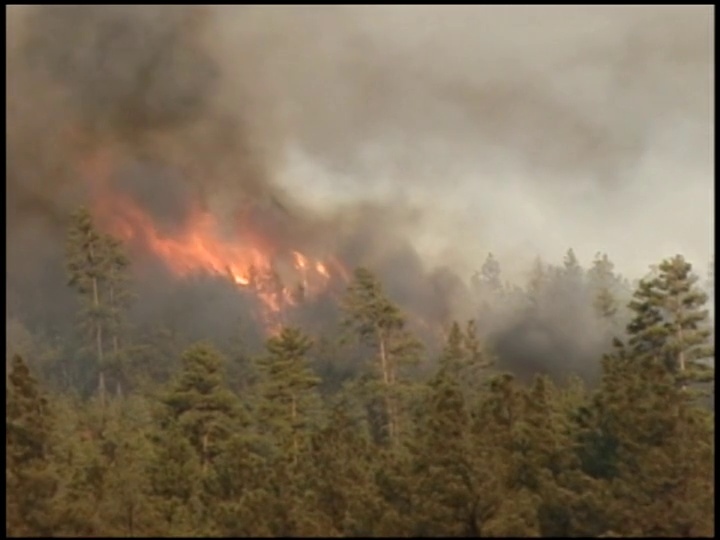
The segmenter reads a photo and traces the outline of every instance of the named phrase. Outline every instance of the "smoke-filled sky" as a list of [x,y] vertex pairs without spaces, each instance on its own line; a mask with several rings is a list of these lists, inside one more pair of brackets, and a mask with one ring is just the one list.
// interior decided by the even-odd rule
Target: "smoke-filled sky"
[[[86,191],[77,163],[108,146],[129,159],[159,159],[191,172],[185,186],[162,184],[150,198],[171,200],[168,190],[203,197],[219,216],[232,211],[236,200],[278,201],[303,223],[299,230],[325,236],[353,229],[374,229],[373,243],[386,236],[409,238],[428,264],[447,263],[466,278],[491,250],[509,273],[520,277],[536,254],[557,262],[571,246],[586,265],[597,250],[609,253],[619,270],[635,278],[663,257],[681,252],[703,272],[713,245],[712,6],[460,6],[224,7],[82,6],[76,7],[8,7],[8,238],[11,250],[26,248],[64,220]],[[365,249],[370,259],[387,246]]]

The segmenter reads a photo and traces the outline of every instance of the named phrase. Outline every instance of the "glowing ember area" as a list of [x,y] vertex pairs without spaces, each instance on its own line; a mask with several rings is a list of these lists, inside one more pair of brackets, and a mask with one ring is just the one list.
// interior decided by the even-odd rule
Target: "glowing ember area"
[[273,332],[281,325],[285,308],[319,293],[326,289],[333,276],[346,280],[347,273],[340,263],[333,259],[321,261],[295,250],[284,254],[250,228],[239,226],[236,239],[228,239],[221,234],[219,225],[213,215],[196,208],[191,209],[183,223],[167,231],[130,196],[110,189],[104,179],[108,177],[101,164],[108,163],[102,157],[85,163],[85,173],[92,175],[93,210],[101,226],[133,247],[151,251],[177,276],[182,278],[200,274],[224,276],[242,289],[252,291],[262,303],[262,319],[269,331]]

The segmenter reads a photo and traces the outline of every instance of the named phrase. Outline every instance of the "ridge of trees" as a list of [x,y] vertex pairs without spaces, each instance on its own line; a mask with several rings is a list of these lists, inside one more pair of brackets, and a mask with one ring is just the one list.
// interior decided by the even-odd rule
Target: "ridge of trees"
[[[572,302],[585,302],[601,324],[610,349],[599,361],[601,378],[593,389],[575,377],[560,382],[539,374],[528,384],[503,371],[485,336],[482,320],[450,323],[440,353],[424,350],[401,308],[386,295],[378,278],[369,269],[357,268],[342,300],[343,339],[307,335],[301,328],[286,326],[266,341],[264,352],[255,356],[242,349],[227,354],[208,342],[186,344],[165,332],[163,340],[149,345],[128,325],[125,313],[133,296],[128,261],[120,243],[96,229],[87,210],[73,216],[67,248],[69,284],[79,296],[76,362],[89,368],[88,388],[60,387],[33,373],[58,373],[47,367],[60,357],[24,333],[17,353],[10,353],[6,388],[6,532],[8,536],[524,536],[572,537],[633,536],[687,537],[714,536],[714,412],[704,405],[702,392],[714,392],[714,356],[707,300],[690,265],[680,254],[665,260],[624,299],[626,286],[605,254],[598,254],[587,272],[570,249],[559,269],[535,261],[526,295],[502,282],[499,263],[491,255],[473,282],[480,304],[490,298],[523,298],[534,311],[551,301],[571,301],[557,291],[577,293]],[[340,365],[350,346],[361,362],[338,384],[326,386],[319,353]],[[170,377],[158,376],[157,366],[169,366]]]

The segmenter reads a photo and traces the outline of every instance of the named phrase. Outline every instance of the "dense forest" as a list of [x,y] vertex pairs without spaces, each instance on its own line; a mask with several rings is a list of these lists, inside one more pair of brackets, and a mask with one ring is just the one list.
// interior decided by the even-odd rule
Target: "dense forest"
[[[73,332],[51,334],[45,327],[17,319],[8,321],[6,397],[6,531],[9,536],[648,536],[714,536],[714,338],[707,303],[712,284],[699,277],[680,254],[665,259],[634,285],[617,275],[609,258],[602,254],[585,270],[570,249],[560,267],[537,260],[523,287],[507,284],[492,254],[472,279],[473,319],[446,322],[433,331],[413,323],[413,313],[391,298],[373,269],[357,268],[348,280],[330,325],[287,324],[268,333],[263,342],[197,340],[170,327],[138,324],[131,314],[136,301],[131,260],[123,243],[97,227],[89,211],[76,212],[68,228],[65,260],[68,289],[76,298]],[[513,312],[513,332],[493,325]],[[545,339],[520,341],[533,329]]]
[[6,242],[6,534],[30,537],[463,537],[713,537],[714,528],[714,263],[705,267],[713,233],[713,18],[709,6],[462,6],[40,5],[6,9]]

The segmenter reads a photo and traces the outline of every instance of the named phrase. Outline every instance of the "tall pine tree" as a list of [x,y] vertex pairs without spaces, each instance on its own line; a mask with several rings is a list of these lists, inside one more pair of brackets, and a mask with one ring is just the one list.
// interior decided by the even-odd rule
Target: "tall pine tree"
[[53,500],[58,484],[52,465],[50,444],[52,419],[47,400],[42,395],[35,380],[24,361],[19,355],[14,355],[6,391],[6,531],[9,536],[50,536],[53,532]]

